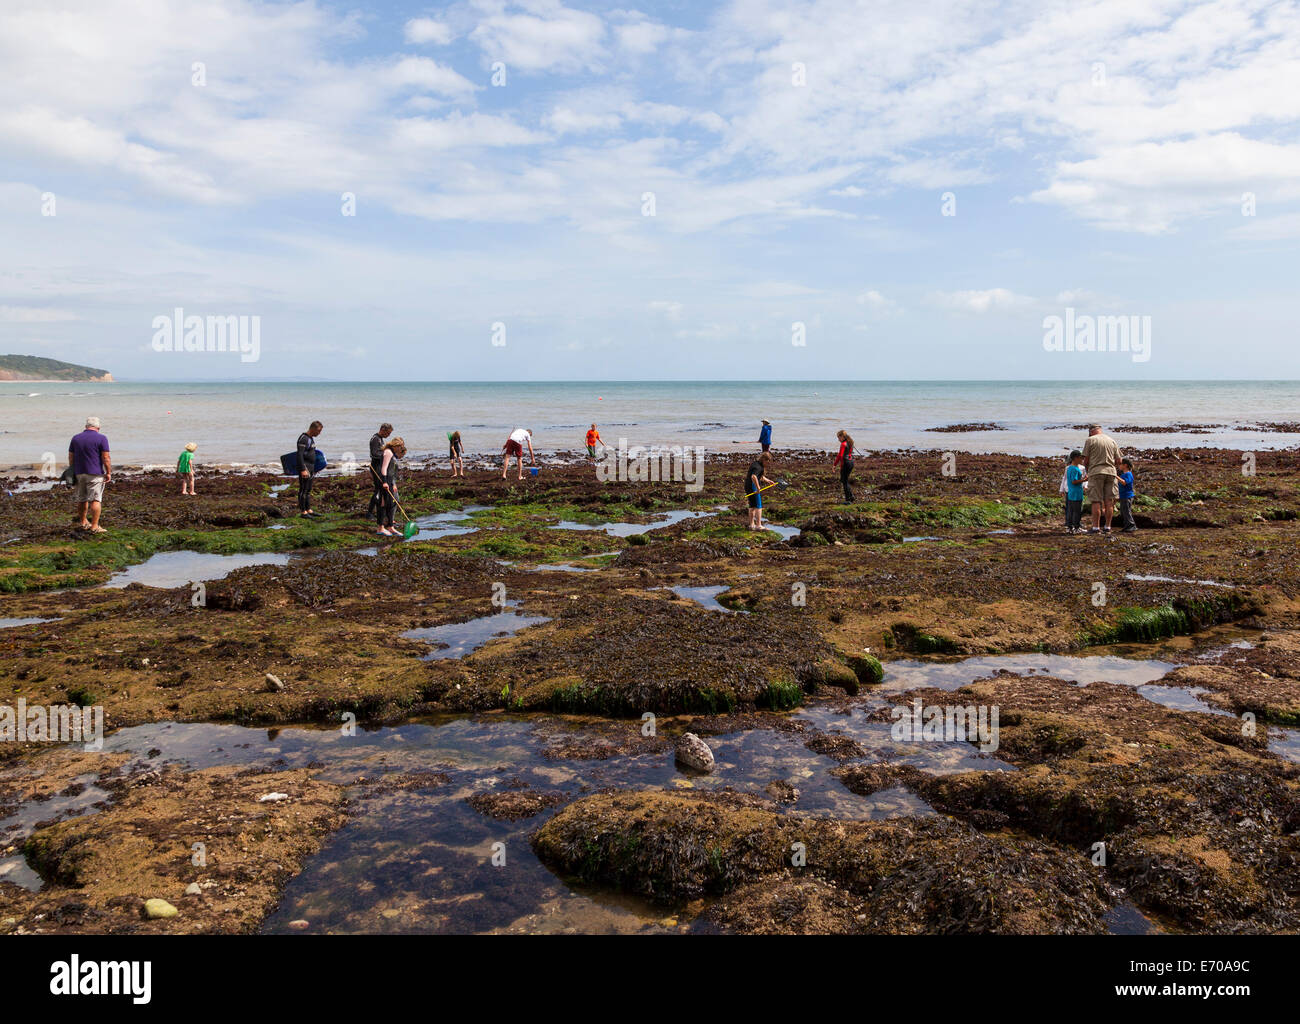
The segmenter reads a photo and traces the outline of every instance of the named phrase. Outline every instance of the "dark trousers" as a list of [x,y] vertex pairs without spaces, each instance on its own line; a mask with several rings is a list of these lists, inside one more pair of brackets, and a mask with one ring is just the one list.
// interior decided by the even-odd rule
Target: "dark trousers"
[[310,509],[310,496],[314,477],[310,475],[304,477],[299,475],[298,506],[300,512],[304,512]]
[[372,493],[367,510],[367,518],[377,518],[382,508],[383,500],[382,481],[378,473],[379,466],[372,464],[370,476],[372,485]]
[[392,528],[394,524],[395,497],[391,491],[386,491],[380,490],[380,516],[379,525]]
[[1082,507],[1083,503],[1082,499],[1071,500],[1067,498],[1065,505],[1066,525],[1067,529],[1077,529],[1081,526],[1082,518]]
[[1131,510],[1133,498],[1121,498],[1118,500],[1121,523],[1123,529],[1137,528]]
[[854,465],[852,460],[845,460],[841,465],[840,481],[841,481],[845,502],[854,502],[854,496],[850,486],[849,480]]

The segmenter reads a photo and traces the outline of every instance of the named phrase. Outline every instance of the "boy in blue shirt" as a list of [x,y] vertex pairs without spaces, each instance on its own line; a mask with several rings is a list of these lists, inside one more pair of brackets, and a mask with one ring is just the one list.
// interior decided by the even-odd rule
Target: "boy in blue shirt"
[[1121,463],[1122,470],[1118,475],[1118,492],[1119,510],[1123,532],[1136,532],[1137,528],[1131,509],[1135,495],[1134,488],[1134,477],[1131,460],[1123,459]]
[[1071,452],[1069,463],[1065,472],[1066,496],[1066,528],[1068,534],[1077,534],[1083,532],[1081,526],[1084,485],[1086,481],[1085,471],[1082,465],[1083,453],[1076,449]]

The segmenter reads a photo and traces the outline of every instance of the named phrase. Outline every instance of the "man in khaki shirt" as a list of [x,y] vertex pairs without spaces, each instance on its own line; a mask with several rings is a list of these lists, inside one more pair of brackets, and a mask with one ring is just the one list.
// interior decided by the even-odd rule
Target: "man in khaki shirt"
[[[1083,448],[1086,478],[1091,505],[1093,525],[1089,532],[1098,532],[1099,528],[1110,533],[1116,500],[1118,496],[1118,467],[1122,458],[1117,442],[1102,432],[1100,425],[1094,424],[1089,427],[1089,436]],[[1100,525],[1104,513],[1105,525]]]

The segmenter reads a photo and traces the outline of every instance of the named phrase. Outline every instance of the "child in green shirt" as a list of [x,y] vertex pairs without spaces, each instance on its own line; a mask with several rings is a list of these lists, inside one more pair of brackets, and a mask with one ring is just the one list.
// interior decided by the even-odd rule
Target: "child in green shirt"
[[178,459],[177,472],[182,480],[182,495],[195,496],[194,483],[193,454],[198,446],[194,443],[188,443]]

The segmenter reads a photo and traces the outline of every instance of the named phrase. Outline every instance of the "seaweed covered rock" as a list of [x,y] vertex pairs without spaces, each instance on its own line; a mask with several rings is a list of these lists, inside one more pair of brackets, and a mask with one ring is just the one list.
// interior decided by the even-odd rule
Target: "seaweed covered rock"
[[[480,695],[499,704],[507,687],[519,708],[638,717],[644,713],[720,713],[757,705],[787,707],[799,702],[797,679],[832,653],[829,647],[801,616],[770,612],[733,616],[704,610],[694,604],[641,595],[587,595],[569,604],[554,625],[521,634],[511,643],[488,649],[464,659],[469,681],[445,696],[460,706]],[[840,667],[857,685],[853,673]]]
[[534,846],[542,860],[559,871],[661,901],[723,896],[706,915],[713,921],[741,931],[797,932],[802,930],[863,931],[900,934],[925,932],[1092,933],[1104,931],[1105,890],[1086,858],[1030,839],[991,838],[953,821],[936,817],[875,822],[839,821],[779,814],[769,802],[732,793],[701,795],[649,791],[601,793],[578,800],[554,816],[534,835]]
[[884,670],[881,662],[874,655],[868,654],[850,655],[847,659],[848,666],[854,673],[858,681],[863,684],[868,685],[882,683],[884,676]]
[[809,666],[799,674],[799,680],[807,690],[813,690],[818,686],[826,686],[840,688],[850,695],[857,695],[859,687],[859,677],[852,668],[832,658],[825,658]]
[[[116,796],[112,805],[96,814],[74,817],[36,830],[23,843],[23,853],[47,884],[37,893],[0,891],[0,917],[11,908],[27,930],[69,932],[147,932],[223,933],[255,931],[279,899],[285,884],[343,821],[343,788],[313,779],[309,770],[275,772],[274,783],[292,797],[282,801],[258,802],[269,786],[267,774],[234,764],[188,772],[169,764],[163,769],[102,776],[97,782]],[[191,863],[193,835],[203,836],[208,860],[203,867]],[[204,896],[186,899],[187,889],[197,882]],[[65,912],[71,895],[82,908],[75,914]]]
[[860,513],[833,511],[818,513],[798,525],[802,533],[790,542],[796,547],[811,546],[819,543],[813,536],[821,537],[821,543],[868,544],[895,543],[901,541],[903,535],[879,517]]
[[915,691],[910,695],[927,703],[978,703],[1000,706],[998,758],[1017,767],[1019,771],[983,771],[934,776],[909,768],[884,765],[847,765],[833,771],[848,789],[867,795],[891,785],[904,785],[937,809],[983,829],[1020,831],[1093,856],[1104,849],[1106,878],[1125,888],[1136,905],[1186,929],[1202,931],[1274,931],[1300,928],[1300,769],[1269,753],[1264,738],[1245,734],[1235,718],[1165,709],[1125,686],[1101,682],[1082,687],[1048,677],[1003,675],[953,691]]

